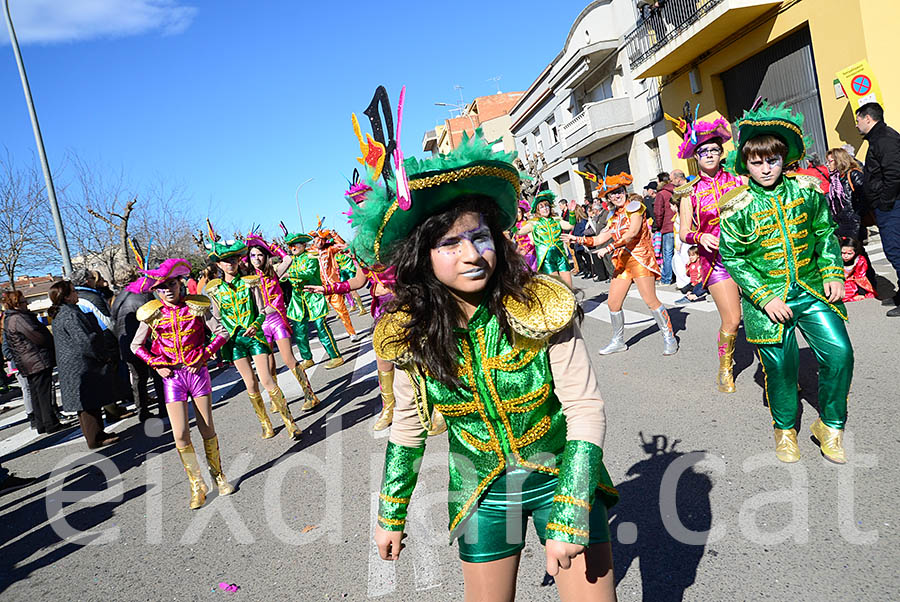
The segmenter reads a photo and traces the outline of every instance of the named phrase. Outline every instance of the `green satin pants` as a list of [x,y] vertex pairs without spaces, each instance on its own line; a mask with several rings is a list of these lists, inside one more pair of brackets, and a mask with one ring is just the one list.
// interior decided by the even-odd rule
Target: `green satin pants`
[[[300,321],[290,320],[293,333],[293,338],[298,347],[301,357],[305,360],[312,359],[312,354],[309,342],[309,334],[308,321]],[[318,337],[330,358],[336,358],[340,356],[332,331],[326,322],[326,318],[322,317],[314,321]]]
[[[545,531],[552,507],[558,478],[554,475],[517,468],[494,480],[479,502],[477,507],[467,519],[458,540],[459,556],[462,561],[476,563],[492,561],[516,555],[523,549],[528,519],[531,516],[541,543],[546,543]],[[593,505],[589,516],[590,544],[610,542],[607,510],[602,500],[598,499]]]
[[823,302],[799,287],[791,286],[786,301],[794,316],[784,326],[784,336],[781,345],[757,345],[759,358],[763,367],[765,392],[775,428],[786,430],[796,427],[798,404],[799,351],[795,332],[798,328],[817,359],[819,366],[818,404],[821,421],[827,426],[836,429],[844,429],[847,415],[847,400],[853,372],[853,349],[843,320]]

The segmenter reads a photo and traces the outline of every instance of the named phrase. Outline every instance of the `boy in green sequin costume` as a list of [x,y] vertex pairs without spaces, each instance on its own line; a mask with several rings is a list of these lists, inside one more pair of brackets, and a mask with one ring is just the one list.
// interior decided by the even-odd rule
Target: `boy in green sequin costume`
[[344,360],[339,351],[333,334],[326,322],[329,307],[324,295],[306,290],[306,286],[322,286],[322,280],[318,259],[307,253],[306,245],[312,240],[311,236],[301,233],[286,233],[285,242],[290,252],[276,268],[276,272],[281,279],[289,282],[293,288],[286,315],[291,322],[294,340],[304,361],[300,365],[305,369],[313,367],[312,353],[309,343],[309,322],[314,323],[317,334],[330,359],[325,364],[325,369],[333,369],[343,364]]
[[301,431],[295,423],[283,393],[268,367],[268,355],[272,352],[261,328],[265,319],[264,304],[259,289],[259,276],[241,276],[240,263],[247,250],[243,242],[237,240],[220,244],[210,226],[211,247],[208,256],[224,274],[224,278],[211,280],[206,285],[205,293],[216,306],[222,325],[231,335],[221,350],[224,360],[234,363],[244,382],[253,408],[262,426],[262,439],[272,438],[275,433],[267,413],[259,387],[260,383],[268,393],[273,407],[281,416],[290,437],[296,440],[300,438]]
[[558,277],[571,288],[572,286],[571,270],[568,260],[568,252],[561,237],[563,231],[571,231],[574,227],[576,219],[574,211],[570,212],[567,222],[553,216],[553,202],[556,196],[552,191],[546,190],[538,193],[533,200],[532,209],[534,216],[519,229],[518,234],[529,234],[535,246],[537,272]]
[[827,203],[815,178],[782,173],[785,168],[806,156],[802,114],[793,114],[788,107],[764,105],[748,112],[736,123],[739,133],[737,150],[729,157],[730,169],[739,175],[750,175],[749,185],[738,187],[719,199],[721,235],[719,248],[725,267],[741,288],[743,313],[747,341],[756,344],[764,375],[765,392],[773,420],[777,458],[784,462],[796,462],[801,458],[797,438],[799,352],[795,331],[800,330],[819,362],[819,417],[810,428],[825,458],[840,465],[847,461],[841,440],[847,416],[847,401],[853,370],[853,349],[844,323],[848,317],[842,300],[844,292],[844,274],[840,248]]
[[[615,600],[607,510],[618,498],[603,463],[605,410],[578,325],[580,312],[571,289],[552,277],[532,274],[504,233],[515,222],[520,176],[511,162],[516,155],[493,151],[479,130],[471,140],[467,135],[452,153],[424,160],[406,159],[397,184],[390,178],[386,188],[373,182],[365,204],[352,210],[353,249],[365,263],[396,265],[395,300],[377,324],[372,337],[376,355],[395,363],[395,413],[386,455],[375,538],[382,558],[394,561],[400,552],[410,498],[416,484],[427,435],[438,412],[446,422],[450,450],[449,525],[451,540],[458,539],[467,599],[506,600],[514,595],[519,560],[529,516],[545,546],[547,570],[571,600]],[[406,176],[409,191],[402,193]]]

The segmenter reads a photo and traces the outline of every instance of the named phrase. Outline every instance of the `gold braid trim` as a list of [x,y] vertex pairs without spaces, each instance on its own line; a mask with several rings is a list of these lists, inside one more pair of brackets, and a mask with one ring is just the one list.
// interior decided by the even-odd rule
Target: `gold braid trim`
[[555,495],[552,502],[564,503],[584,508],[590,511],[592,507],[586,500],[584,500],[565,495]]
[[409,180],[409,187],[411,191],[420,190],[478,176],[486,176],[499,178],[507,181],[514,187],[517,198],[520,193],[520,178],[518,174],[508,169],[495,166],[476,165],[422,178]]
[[381,261],[380,250],[380,245],[384,230],[388,222],[395,211],[400,207],[396,200],[391,205],[386,212],[381,224],[377,232],[374,243],[373,248],[376,260]]
[[412,498],[399,498],[391,496],[386,495],[382,493],[379,496],[381,500],[389,503],[404,504],[409,504]]
[[589,531],[578,529],[564,525],[556,523],[549,523],[545,526],[547,530],[552,530],[557,531],[571,535],[586,538],[588,538],[590,535]]
[[406,521],[404,520],[391,519],[378,515],[378,520],[383,523],[388,525],[395,526],[404,526]]

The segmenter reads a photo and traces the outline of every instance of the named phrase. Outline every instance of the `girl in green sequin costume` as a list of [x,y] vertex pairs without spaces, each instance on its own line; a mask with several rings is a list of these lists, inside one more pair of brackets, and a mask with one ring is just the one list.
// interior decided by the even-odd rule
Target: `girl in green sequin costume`
[[571,288],[572,284],[571,270],[568,261],[568,252],[561,237],[562,233],[570,231],[574,228],[575,215],[572,211],[568,222],[553,216],[553,203],[556,194],[546,189],[535,196],[532,207],[535,217],[528,221],[518,230],[517,234],[522,235],[529,234],[534,244],[536,253],[536,272],[557,276]]
[[504,233],[515,221],[520,179],[509,154],[493,152],[479,132],[449,154],[425,160],[407,159],[398,180],[408,179],[408,194],[375,187],[367,202],[350,216],[356,233],[352,248],[367,262],[395,264],[397,270],[396,297],[372,333],[376,355],[396,363],[394,420],[387,449],[375,539],[383,559],[398,558],[409,505],[434,411],[446,420],[450,451],[449,524],[451,540],[458,540],[467,600],[514,600],[517,570],[529,516],[545,546],[547,571],[554,576],[562,601],[616,600],[607,510],[618,498],[603,463],[604,407],[578,325],[580,312],[571,290],[554,278],[531,273]]

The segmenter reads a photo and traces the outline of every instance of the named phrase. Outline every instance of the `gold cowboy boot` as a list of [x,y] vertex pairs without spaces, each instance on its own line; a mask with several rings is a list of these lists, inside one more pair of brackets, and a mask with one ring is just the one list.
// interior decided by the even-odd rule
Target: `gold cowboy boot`
[[357,304],[359,316],[364,316],[368,314],[364,304],[358,292],[356,291],[351,291],[351,295],[352,295]]
[[300,410],[306,411],[310,410],[319,405],[320,401],[313,390],[306,374],[302,367],[298,364],[292,371],[292,372],[303,390],[305,401]]
[[333,358],[326,362],[324,366],[326,370],[330,370],[340,366],[344,364],[345,360],[341,355],[337,357]]
[[211,438],[203,440],[205,453],[210,474],[218,489],[219,495],[228,495],[234,492],[234,487],[227,480],[222,470],[218,441],[217,435]]
[[809,427],[812,433],[819,445],[822,453],[826,459],[834,463],[843,464],[847,462],[842,442],[843,430],[829,427],[822,422],[820,417]]
[[191,488],[190,509],[197,509],[204,505],[208,488],[202,477],[196,454],[193,445],[191,444],[183,448],[176,448],[179,454],[186,473],[189,479]]
[[263,431],[262,436],[263,439],[273,438],[275,434],[272,425],[265,408],[262,395],[259,393],[247,393],[255,412],[262,426]]
[[796,429],[788,429],[786,430],[775,428],[774,431],[776,446],[775,450],[776,456],[780,461],[787,463],[792,463],[797,462],[800,458],[799,448],[796,433]]
[[314,366],[315,362],[311,359],[306,359],[299,363],[300,367],[305,370],[310,368]]
[[717,379],[718,391],[725,393],[731,393],[735,392],[735,386],[733,372],[734,359],[733,361],[737,333],[729,334],[719,330],[718,351],[720,364]]
[[271,400],[277,411],[281,416],[290,437],[295,440],[299,440],[301,435],[301,430],[296,424],[288,407],[283,393],[280,388],[276,384],[276,387],[268,392]]
[[384,430],[392,424],[393,412],[395,401],[393,390],[394,370],[384,371],[378,370],[378,379],[380,387],[380,392],[383,406],[380,414],[373,428],[376,431]]

